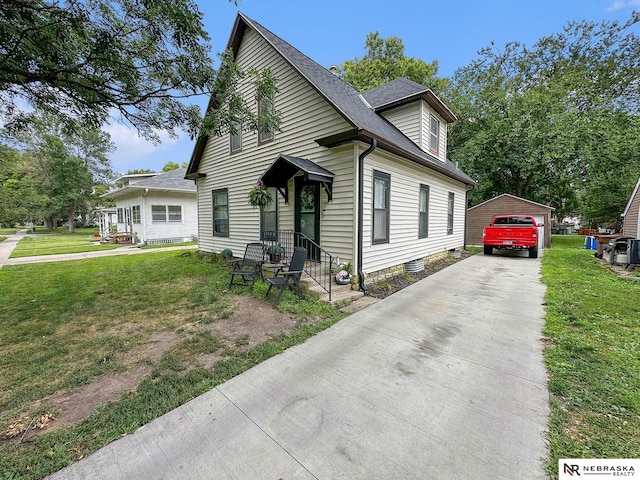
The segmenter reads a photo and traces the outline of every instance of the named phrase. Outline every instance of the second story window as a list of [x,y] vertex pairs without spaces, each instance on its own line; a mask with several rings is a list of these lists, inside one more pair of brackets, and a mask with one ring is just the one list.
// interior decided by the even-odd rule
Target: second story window
[[230,132],[230,153],[234,153],[238,152],[242,150],[242,129],[240,123],[235,123],[232,128]]
[[430,138],[429,147],[432,152],[437,154],[439,150],[439,137],[440,123],[438,119],[434,115],[430,115]]
[[267,127],[262,119],[266,116],[272,116],[274,107],[273,104],[273,99],[269,97],[266,97],[259,99],[258,104],[259,127],[258,136],[258,143],[261,144],[273,141],[274,137],[274,129],[270,126]]

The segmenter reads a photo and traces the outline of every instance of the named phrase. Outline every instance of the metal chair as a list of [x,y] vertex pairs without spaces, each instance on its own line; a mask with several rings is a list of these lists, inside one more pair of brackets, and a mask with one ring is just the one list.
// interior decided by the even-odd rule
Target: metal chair
[[[234,285],[249,286],[254,284],[257,274],[263,279],[262,269],[265,259],[264,260],[266,244],[254,242],[247,244],[243,258],[238,260],[233,261],[232,270],[229,272],[231,276],[229,286],[229,290]],[[236,276],[242,277],[242,283],[233,283]]]
[[270,284],[264,298],[268,298],[273,287],[279,289],[275,302],[276,307],[278,305],[287,287],[291,286],[300,298],[304,298],[304,294],[300,285],[300,280],[308,254],[307,249],[300,247],[295,247],[293,256],[286,272],[283,267],[277,271],[274,277],[265,279]]

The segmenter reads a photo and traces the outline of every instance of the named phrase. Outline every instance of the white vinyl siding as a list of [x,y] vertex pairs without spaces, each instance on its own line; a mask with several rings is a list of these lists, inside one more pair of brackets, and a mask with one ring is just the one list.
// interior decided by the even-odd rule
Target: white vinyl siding
[[[429,153],[444,162],[446,160],[447,136],[447,122],[425,102],[421,100],[406,105],[383,112],[382,115],[397,128],[424,151]],[[436,148],[431,148],[431,120],[432,116],[439,122],[438,143]]]
[[[260,68],[270,67],[277,80],[278,92],[273,100],[281,119],[280,131],[276,133],[274,141],[259,145],[257,132],[243,132],[242,152],[229,155],[229,137],[210,137],[198,170],[208,176],[197,179],[199,218],[199,248],[205,251],[218,251],[229,247],[234,253],[243,251],[247,243],[260,239],[260,210],[247,205],[247,194],[258,178],[281,153],[308,159],[330,170],[336,175],[333,187],[333,202],[327,203],[327,194],[321,189],[321,244],[329,253],[350,259],[352,255],[353,215],[353,148],[328,149],[317,144],[316,139],[348,130],[350,126],[320,95],[253,30],[247,28],[236,59],[241,68]],[[228,238],[213,237],[211,191],[221,188],[228,188],[229,214],[231,219]],[[282,197],[278,197],[278,229],[283,230],[294,230],[294,188],[291,180],[289,191],[289,203],[285,204]],[[255,90],[248,82],[238,88],[249,99],[255,99]]]
[[[462,247],[464,242],[465,185],[447,177],[377,149],[368,156],[365,163],[364,220],[363,270],[370,273],[450,249]],[[374,169],[389,173],[391,178],[390,193],[390,234],[389,243],[375,245],[371,243],[372,228],[371,217],[371,181]],[[418,218],[420,185],[429,185],[429,216],[428,237],[419,239],[419,223]],[[452,236],[447,234],[447,218],[448,196],[450,192],[454,193],[454,228]]]
[[423,149],[421,136],[422,136],[422,116],[421,101],[417,101],[410,104],[383,112],[382,115],[384,117],[407,136],[411,140]]

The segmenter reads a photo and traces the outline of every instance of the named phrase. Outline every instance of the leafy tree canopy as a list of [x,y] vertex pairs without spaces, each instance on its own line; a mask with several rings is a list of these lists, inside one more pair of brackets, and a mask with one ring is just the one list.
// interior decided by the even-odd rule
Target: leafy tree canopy
[[[587,22],[571,22],[561,33],[542,38],[530,48],[515,42],[508,43],[502,51],[492,45],[480,51],[478,59],[457,71],[445,96],[460,120],[450,127],[449,157],[479,181],[479,187],[472,192],[472,203],[478,203],[503,193],[510,193],[556,207],[556,216],[582,212],[587,220],[616,222],[640,173],[638,115],[640,84],[640,41],[631,30],[640,17],[635,12],[629,23],[605,22],[598,24]],[[611,173],[623,166],[626,176],[614,179]],[[616,195],[602,195],[607,189]]]
[[[228,129],[239,117],[248,119],[246,125],[257,125],[257,114],[253,114],[242,99],[232,91],[239,81],[252,77],[257,85],[258,94],[275,92],[275,80],[269,71],[257,72],[242,72],[234,65],[232,55],[224,54],[221,69],[215,70],[210,53],[209,37],[203,28],[202,15],[194,0],[65,0],[8,0],[2,2],[0,14],[0,114],[8,124],[18,129],[26,120],[19,109],[19,101],[25,101],[40,111],[59,114],[99,129],[111,116],[134,126],[144,137],[158,141],[157,131],[165,130],[174,136],[179,128],[194,136]],[[183,102],[187,97],[218,92],[214,104],[231,99],[221,114],[213,115],[204,125],[199,107]]]
[[402,39],[398,37],[381,38],[378,31],[367,34],[365,45],[365,56],[344,62],[338,70],[338,75],[349,84],[360,91],[365,91],[384,84],[398,78],[405,77],[430,88],[437,94],[441,93],[447,85],[447,79],[437,77],[438,65],[437,59],[429,63],[417,58],[409,57],[404,55],[405,48]]

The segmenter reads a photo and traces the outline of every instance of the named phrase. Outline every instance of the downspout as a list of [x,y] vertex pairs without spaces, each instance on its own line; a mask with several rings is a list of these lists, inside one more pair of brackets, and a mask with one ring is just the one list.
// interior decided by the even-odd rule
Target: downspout
[[363,257],[363,214],[364,206],[363,202],[364,180],[364,158],[374,151],[377,146],[377,140],[373,138],[370,146],[362,153],[358,156],[358,207],[357,246],[357,263],[358,269],[359,287],[362,291],[366,291],[364,273],[362,269]]

